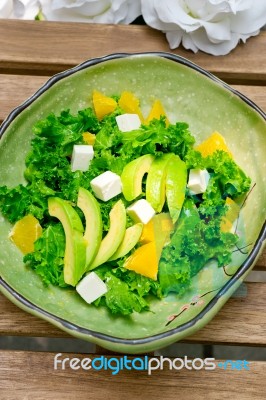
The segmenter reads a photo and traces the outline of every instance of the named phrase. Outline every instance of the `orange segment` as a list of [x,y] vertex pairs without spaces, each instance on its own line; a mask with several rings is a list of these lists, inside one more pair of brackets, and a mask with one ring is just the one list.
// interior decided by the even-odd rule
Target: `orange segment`
[[117,105],[116,101],[110,97],[105,96],[105,95],[98,91],[94,90],[93,93],[92,100],[93,98],[93,104],[96,116],[100,120],[105,116],[111,113],[116,109]]
[[212,154],[217,150],[222,150],[226,152],[231,156],[232,156],[232,154],[227,146],[227,145],[224,138],[220,133],[215,131],[208,138],[195,148],[197,151],[201,152],[202,156],[206,157]]
[[225,215],[222,219],[221,224],[221,231],[224,232],[230,232],[231,229],[235,220],[236,220],[239,214],[240,210],[240,206],[230,198],[228,196],[225,203],[228,207],[227,211]]
[[33,215],[29,214],[20,220],[16,222],[9,236],[9,237],[20,250],[24,254],[30,253],[34,251],[34,242],[41,236],[42,232],[42,228],[37,219]]
[[154,119],[160,119],[161,116],[165,116],[166,118],[166,125],[169,125],[169,121],[167,118],[165,111],[161,102],[159,101],[161,100],[155,100],[155,102],[154,102],[151,110],[145,122],[148,124]]
[[163,247],[169,242],[171,233],[174,229],[174,225],[171,218],[169,213],[162,213],[155,216],[154,221],[155,242],[156,242],[158,257],[160,258]]
[[144,225],[142,233],[140,238],[140,242],[143,244],[145,244],[155,240],[154,231],[154,222],[152,218],[148,223]]
[[154,216],[152,220],[148,224],[144,225],[140,241],[142,246],[136,249],[132,255],[125,261],[124,267],[128,269],[133,270],[137,273],[155,280],[157,279],[158,267],[162,250],[165,244],[169,239],[171,233],[174,227],[169,213],[161,213]]
[[145,244],[137,249],[135,251],[125,262],[124,267],[135,272],[152,279],[155,280],[157,279],[158,267],[158,260],[155,241]]
[[136,114],[139,116],[141,121],[143,122],[143,116],[139,106],[140,102],[139,99],[131,92],[125,91],[123,92],[122,92],[121,96],[118,102],[119,105],[125,113]]
[[154,216],[148,223],[144,225],[140,241],[141,244],[145,244],[154,241],[157,249],[158,257],[160,257],[162,249],[167,241],[169,240],[170,235],[174,228],[172,220],[169,213],[161,213]]
[[86,144],[91,145],[93,146],[95,142],[96,136],[93,134],[89,132],[84,132],[82,136],[83,136],[83,140]]

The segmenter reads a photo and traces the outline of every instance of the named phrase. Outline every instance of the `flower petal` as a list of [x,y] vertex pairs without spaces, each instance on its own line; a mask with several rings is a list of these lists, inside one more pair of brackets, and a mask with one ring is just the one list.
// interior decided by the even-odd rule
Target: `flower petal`
[[[168,23],[164,23],[160,18],[157,12],[156,6],[157,2],[156,0],[147,0],[149,1],[142,0],[141,3],[141,9],[143,18],[147,25],[159,30],[165,31],[169,29],[169,25]],[[174,25],[174,29],[176,29],[175,23]]]
[[231,33],[231,40],[225,41],[218,43],[214,43],[210,42],[207,35],[205,30],[202,29],[198,31],[190,34],[191,39],[196,47],[200,50],[205,52],[216,56],[221,55],[226,55],[236,47],[240,40],[245,41],[249,38],[245,35],[243,35],[236,33]]
[[130,23],[140,15],[140,0],[50,0],[52,4],[45,3],[42,8],[43,13],[46,19],[51,20],[59,20],[76,22],[88,22],[112,24],[121,23]]
[[253,6],[249,10],[243,11],[231,16],[231,31],[246,34],[251,33],[263,27],[266,23],[266,4],[265,0],[261,1],[262,0],[253,0]]
[[13,8],[12,2],[9,1],[11,0],[2,0],[0,4],[0,18],[10,18],[12,14]]
[[166,33],[166,37],[169,43],[170,49],[174,49],[178,47],[179,47],[180,44],[182,39],[183,33],[183,31],[181,30],[176,30],[174,31],[170,31]]
[[85,0],[77,0],[73,2],[70,2],[66,0],[52,0],[51,9],[54,10],[67,9],[74,13],[78,13],[87,17],[91,17],[102,14],[104,12],[110,8],[110,1],[108,0],[100,0],[102,1],[92,0],[87,1]]
[[13,10],[14,18],[25,19],[29,19],[31,20],[35,18],[38,13],[40,9],[39,1],[37,0],[13,0],[13,5],[14,9]]
[[218,5],[220,10],[220,11],[234,13],[251,8],[253,1],[254,0],[208,0],[208,1],[212,6],[217,8],[218,10]]
[[174,0],[169,0],[166,2],[161,2],[157,1],[156,9],[157,13],[162,21],[166,23],[175,23],[183,29],[189,32],[198,29],[201,25],[201,21],[189,15],[182,5],[183,5],[183,2],[177,2]]
[[144,19],[148,25],[165,32],[171,49],[176,48],[182,43],[184,47],[195,52],[199,49],[208,53],[215,55],[224,55],[229,53],[241,40],[245,42],[249,37],[258,34],[258,30],[266,23],[266,0],[155,0],[141,0],[142,11]]
[[127,4],[127,12],[122,22],[120,23],[129,24],[141,15],[141,4],[140,0],[129,0],[124,4]]
[[214,43],[218,43],[222,41],[229,40],[230,40],[231,36],[230,27],[230,22],[229,18],[225,18],[221,21],[212,23],[213,22],[203,22],[203,26],[205,29],[207,34],[210,41]]
[[196,53],[198,52],[198,48],[193,41],[190,33],[184,33],[182,40],[182,44],[184,48],[188,50],[192,50],[195,54]]
[[212,0],[214,1],[208,0],[203,1],[201,0],[186,0],[186,3],[189,9],[190,13],[191,14],[196,18],[202,19],[206,21],[212,20],[222,13],[231,13],[232,9],[230,5],[227,0]]

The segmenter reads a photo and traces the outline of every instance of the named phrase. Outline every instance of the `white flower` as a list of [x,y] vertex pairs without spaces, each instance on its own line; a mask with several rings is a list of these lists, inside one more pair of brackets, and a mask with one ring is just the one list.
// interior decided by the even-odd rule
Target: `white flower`
[[266,0],[155,0],[141,0],[143,17],[146,23],[152,27],[161,30],[165,33],[171,49],[177,48],[181,42],[186,49],[190,49],[197,53],[198,49],[214,55],[223,55],[227,54],[237,45],[240,40],[244,42],[251,36],[257,35],[261,27],[266,24]]
[[118,24],[120,23],[129,24],[141,14],[140,0],[51,0],[48,2],[46,0],[42,7],[42,11],[44,16],[47,20],[64,21],[92,22],[97,23]]
[[40,1],[38,0],[0,0],[0,18],[4,18],[25,19],[34,19],[38,13],[40,9]]

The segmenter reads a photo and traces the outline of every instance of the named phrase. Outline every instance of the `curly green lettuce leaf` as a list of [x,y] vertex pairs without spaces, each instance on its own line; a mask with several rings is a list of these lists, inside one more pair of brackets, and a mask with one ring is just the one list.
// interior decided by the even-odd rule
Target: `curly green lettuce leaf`
[[122,267],[123,263],[123,260],[120,261],[121,266],[119,267],[114,263],[111,262],[107,263],[95,270],[98,276],[107,284],[108,292],[100,298],[96,300],[93,304],[97,306],[106,306],[114,314],[128,315],[135,311],[138,312],[150,310],[146,297],[151,294],[158,298],[162,297],[159,283],[134,272],[135,271],[130,271]]
[[232,250],[238,239],[237,235],[227,232],[222,232],[220,227],[222,218],[226,211],[226,205],[213,206],[209,207],[204,206],[197,209],[192,200],[188,198],[184,204],[182,211],[175,230],[171,237],[170,243],[163,249],[159,265],[159,280],[163,295],[174,292],[180,295],[190,287],[192,278],[212,259],[217,261],[218,267],[228,264],[231,260]]
[[[112,272],[116,277],[124,281],[129,286],[130,290],[136,292],[140,297],[147,296],[148,294],[152,294],[160,299],[162,297],[161,290],[159,282],[136,273],[137,272],[131,271],[126,269],[122,267],[112,269]],[[123,261],[119,263],[123,266]]]
[[120,145],[121,145],[123,133],[119,129],[115,117],[121,113],[121,112],[118,108],[115,112],[105,117],[101,122],[101,126],[96,136],[95,144],[94,145],[94,149],[97,151],[105,150],[115,148]]
[[100,301],[93,302],[96,305],[106,306],[113,314],[117,314],[128,315],[135,311],[140,312],[144,310],[148,310],[148,305],[147,301],[136,293],[130,290],[129,286],[123,281],[119,279],[113,274],[110,272],[105,273],[105,281],[108,290],[106,294],[100,298]]
[[74,143],[79,140],[82,141],[82,132],[89,131],[93,133],[98,131],[100,127],[99,123],[91,107],[83,110],[79,111],[77,115],[72,115],[69,110],[62,111],[58,117],[52,113],[48,115],[45,119],[39,121],[34,125],[33,129],[33,133],[37,136],[41,138],[45,139],[51,144],[55,144],[59,145],[64,146]]
[[65,236],[63,228],[61,224],[50,224],[43,232],[42,236],[34,243],[34,252],[24,256],[24,262],[38,274],[46,286],[50,284],[62,287],[66,287],[63,276],[65,245]]
[[182,122],[178,122],[174,125],[169,124],[167,127],[165,117],[162,117],[158,120],[154,119],[147,125],[142,125],[141,129],[129,132],[125,132],[123,135],[123,147],[128,152],[134,152],[135,158],[145,154],[151,154],[158,155],[169,152],[177,154],[183,159],[184,157],[191,148],[195,141],[188,128],[188,124]]
[[194,143],[194,139],[189,131],[187,124],[179,122],[174,125],[167,126],[164,117],[159,120],[152,120],[149,125],[142,125],[139,129],[128,132],[119,132],[115,118],[121,111],[118,108],[114,113],[104,118],[101,128],[97,134],[94,148],[95,150],[95,157],[91,164],[91,168],[100,171],[110,170],[120,175],[127,164],[134,159],[145,154],[152,154],[160,156],[163,153],[172,152],[179,155],[183,158]]
[[[161,289],[164,297],[168,295],[168,294],[172,292],[176,293],[181,296],[190,286],[191,282],[190,270],[190,266],[189,261],[187,257],[178,257],[177,259],[173,252],[175,262],[171,261],[170,263],[167,263],[167,256],[160,261],[159,278]],[[170,255],[170,251],[168,254]]]
[[236,163],[228,153],[222,150],[216,150],[213,154],[206,157],[203,157],[200,152],[194,150],[190,150],[185,157],[188,168],[203,169],[207,169],[210,174],[210,180],[206,191],[202,196],[203,202],[207,207],[222,204],[226,197],[234,199],[248,192],[251,185],[251,180]]
[[175,230],[171,237],[170,243],[165,247],[164,247],[160,258],[158,276],[162,292],[165,297],[168,293],[173,292],[177,293],[181,295],[190,286],[191,282],[190,264],[187,255],[182,254],[183,250],[183,241],[186,236],[193,240],[194,232],[200,221],[200,216],[192,200],[187,199],[184,204]]
[[6,186],[0,187],[0,208],[3,215],[12,223],[14,223],[25,216],[27,212],[27,210],[31,203],[30,195],[26,187],[22,185],[18,185],[16,188],[10,189]]
[[54,191],[46,186],[44,182],[40,180],[40,181],[31,184],[26,186],[22,185],[18,185],[17,187],[9,189],[6,186],[0,187],[0,209],[2,213],[11,223],[15,223],[26,215],[29,214],[35,215],[34,216],[41,221],[47,211],[47,203],[45,199],[48,196],[54,194]]

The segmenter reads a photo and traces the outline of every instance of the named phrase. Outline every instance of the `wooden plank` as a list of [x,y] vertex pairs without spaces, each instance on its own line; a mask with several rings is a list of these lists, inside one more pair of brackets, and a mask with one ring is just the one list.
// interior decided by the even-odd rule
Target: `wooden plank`
[[258,261],[257,262],[255,268],[254,266],[254,270],[258,270],[265,271],[266,267],[266,248],[265,248]]
[[233,89],[234,88],[238,91],[243,94],[251,100],[258,106],[263,110],[266,112],[266,92],[265,87],[261,86],[254,86],[236,85],[232,85]]
[[[138,371],[124,369],[113,375],[111,370],[96,370],[92,369],[86,370],[81,369],[73,370],[67,364],[65,370],[54,369],[54,361],[55,353],[14,352],[2,351],[1,355],[0,376],[0,383],[1,399],[6,400],[24,399],[45,400],[61,399],[68,400],[76,399],[83,400],[93,399],[102,400],[111,399],[122,400],[126,399],[131,400],[139,399],[144,400],[149,398],[175,400],[179,397],[183,400],[191,399],[206,400],[210,399],[225,400],[232,397],[244,400],[260,400],[264,398],[266,387],[265,374],[266,362],[252,362],[248,363],[249,370],[244,369],[240,370],[222,369],[217,366],[214,370],[189,370],[185,368],[179,370],[169,369],[169,363],[165,362],[163,370],[154,370],[149,376],[147,370]],[[97,356],[88,354],[84,355],[79,354],[77,358],[79,363],[85,358],[93,359]],[[73,358],[73,354],[63,353],[61,358]],[[156,365],[154,358],[151,362]],[[216,360],[216,365],[221,361]]]
[[[193,336],[186,338],[186,342],[203,343],[216,343],[266,346],[266,318],[265,311],[266,295],[265,284],[261,283],[247,283],[241,296],[237,297],[232,297],[214,319],[204,328]],[[2,315],[0,322],[0,335],[15,335],[49,337],[65,337],[69,336],[65,332],[61,331],[44,321],[26,313],[18,308],[0,294],[0,304]]]
[[243,287],[242,294],[239,294],[239,297],[232,297],[223,308],[210,323],[197,333],[195,335],[188,337],[190,342],[229,344],[241,345],[240,344],[246,345],[249,343],[255,345],[266,345],[266,326],[265,303],[266,299],[265,290],[265,283],[246,283]]
[[133,25],[128,26],[122,25],[102,25],[79,23],[70,23],[39,21],[22,21],[0,20],[0,68],[3,73],[10,72],[15,73],[19,70],[19,73],[46,75],[66,69],[87,59],[113,53],[126,52],[164,51],[175,53],[187,58],[212,72],[227,81],[237,83],[249,82],[262,84],[266,82],[266,73],[265,69],[266,59],[265,44],[266,32],[262,32],[259,36],[250,38],[246,44],[241,44],[228,55],[216,57],[200,52],[196,54],[181,47],[175,50],[170,49],[164,34],[147,26]]
[[[32,95],[47,81],[48,77],[44,76],[16,75],[0,74],[0,121],[2,121],[12,110],[23,102]],[[254,86],[236,85],[232,85],[235,89],[239,91],[255,102],[258,106],[265,110],[266,110],[266,103],[265,88],[262,86]]]

